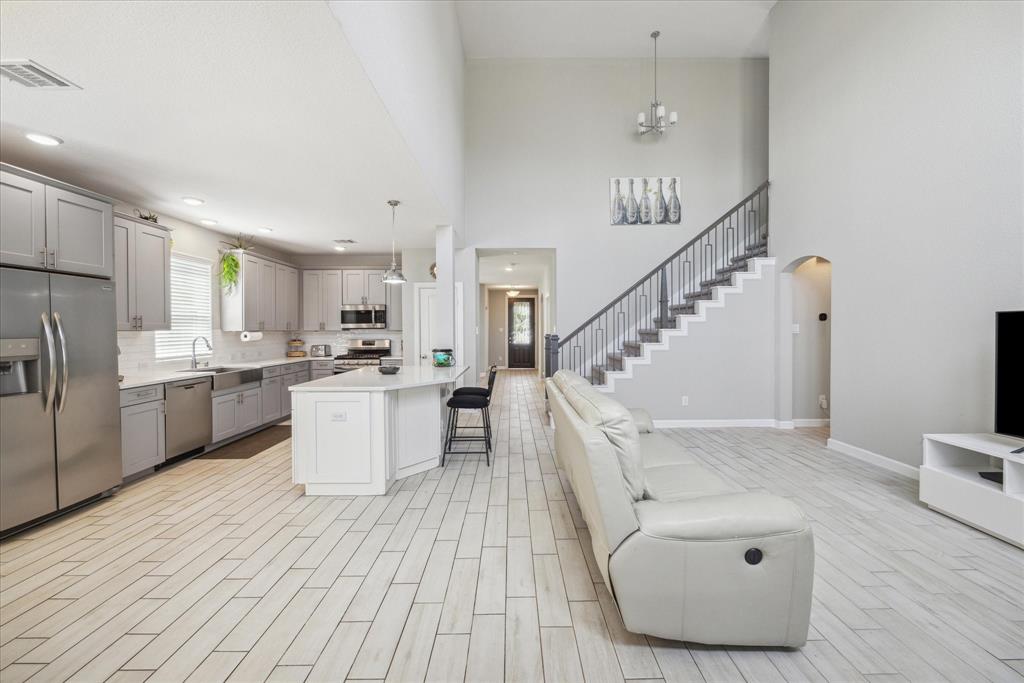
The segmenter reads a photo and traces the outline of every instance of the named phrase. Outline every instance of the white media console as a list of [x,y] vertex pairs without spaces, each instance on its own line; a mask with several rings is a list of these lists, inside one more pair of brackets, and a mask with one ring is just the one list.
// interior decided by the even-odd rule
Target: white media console
[[[924,434],[923,439],[923,463],[920,469],[920,500],[931,508],[1024,549],[1024,453],[1011,453],[1024,445],[1024,441],[995,434]],[[996,471],[1003,471],[1003,484],[983,479],[978,473]]]

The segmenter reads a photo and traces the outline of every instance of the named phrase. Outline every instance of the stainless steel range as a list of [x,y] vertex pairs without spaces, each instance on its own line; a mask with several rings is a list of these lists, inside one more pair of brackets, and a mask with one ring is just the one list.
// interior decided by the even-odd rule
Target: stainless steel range
[[391,339],[354,339],[349,341],[348,353],[335,356],[334,373],[339,374],[358,369],[365,366],[381,366],[381,357],[391,356]]

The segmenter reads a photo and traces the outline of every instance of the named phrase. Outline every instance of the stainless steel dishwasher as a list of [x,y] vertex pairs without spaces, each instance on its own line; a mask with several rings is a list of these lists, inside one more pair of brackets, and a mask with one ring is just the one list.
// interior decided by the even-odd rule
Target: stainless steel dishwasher
[[166,421],[165,425],[166,437],[166,458],[168,459],[205,446],[212,441],[212,403],[211,399],[212,381],[209,376],[195,379],[184,380],[166,384]]

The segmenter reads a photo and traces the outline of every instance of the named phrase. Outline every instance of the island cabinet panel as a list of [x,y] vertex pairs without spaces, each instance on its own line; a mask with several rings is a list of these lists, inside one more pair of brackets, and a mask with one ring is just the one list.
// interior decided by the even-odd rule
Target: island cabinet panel
[[392,408],[388,414],[393,423],[393,429],[389,430],[396,443],[396,478],[402,478],[436,466],[441,453],[443,436],[441,414],[438,409],[439,399],[438,386],[428,386],[408,389],[392,393],[388,398]]
[[308,473],[310,483],[341,481],[369,484],[373,481],[373,463],[371,458],[353,457],[349,454],[371,451],[370,397],[364,394],[354,394],[350,396],[314,397],[312,406],[315,417],[315,458],[313,464],[313,471]]

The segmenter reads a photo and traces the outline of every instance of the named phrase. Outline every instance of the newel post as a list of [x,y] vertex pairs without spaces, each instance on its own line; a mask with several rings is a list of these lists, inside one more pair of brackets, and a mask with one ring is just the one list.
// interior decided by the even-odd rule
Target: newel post
[[545,360],[544,369],[545,377],[551,377],[554,373],[558,371],[558,348],[559,338],[557,334],[544,334],[545,354]]

